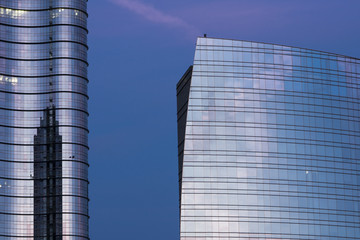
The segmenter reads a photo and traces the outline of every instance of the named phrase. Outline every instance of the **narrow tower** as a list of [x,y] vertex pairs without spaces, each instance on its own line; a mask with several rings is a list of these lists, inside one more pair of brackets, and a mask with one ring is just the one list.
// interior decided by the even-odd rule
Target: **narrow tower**
[[44,111],[44,116],[40,123],[40,126],[37,130],[37,135],[34,136],[34,232],[35,240],[39,239],[43,239],[47,235],[47,239],[60,240],[62,239],[62,164],[62,138],[59,134],[59,124],[56,118],[56,112],[54,108],[49,108]]

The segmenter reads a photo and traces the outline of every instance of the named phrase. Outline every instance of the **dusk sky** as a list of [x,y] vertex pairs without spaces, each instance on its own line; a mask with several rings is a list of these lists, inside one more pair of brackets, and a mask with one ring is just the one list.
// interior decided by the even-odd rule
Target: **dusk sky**
[[206,33],[210,37],[214,37],[267,42],[327,51],[360,58],[360,13],[360,0],[183,0],[179,1],[163,0],[89,0],[89,69],[90,153],[90,238],[98,240],[144,240],[162,240],[179,239],[178,181],[176,103],[176,84],[193,60],[196,38]]

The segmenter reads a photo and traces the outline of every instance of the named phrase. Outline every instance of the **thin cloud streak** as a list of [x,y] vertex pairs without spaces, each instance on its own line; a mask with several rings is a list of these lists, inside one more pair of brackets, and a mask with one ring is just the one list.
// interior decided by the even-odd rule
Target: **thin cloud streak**
[[128,9],[129,10],[139,15],[152,22],[163,24],[174,27],[180,27],[193,33],[198,32],[194,27],[178,17],[170,15],[152,6],[136,0],[109,0],[113,3]]

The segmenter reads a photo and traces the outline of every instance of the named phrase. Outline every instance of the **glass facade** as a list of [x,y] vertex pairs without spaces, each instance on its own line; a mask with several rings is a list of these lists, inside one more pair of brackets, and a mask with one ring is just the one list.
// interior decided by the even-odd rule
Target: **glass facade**
[[360,239],[360,124],[360,59],[319,51],[263,43],[209,38],[198,38],[193,66],[185,74],[177,85],[178,109],[179,169],[181,240],[248,240],[252,239],[261,240],[300,239],[327,240]]
[[87,83],[87,0],[0,0],[0,239],[69,240],[82,240],[89,239],[88,228],[88,172]]

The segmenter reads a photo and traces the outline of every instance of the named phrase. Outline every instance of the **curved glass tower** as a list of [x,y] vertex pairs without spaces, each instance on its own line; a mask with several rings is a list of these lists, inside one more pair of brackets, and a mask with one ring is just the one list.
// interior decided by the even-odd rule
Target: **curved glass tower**
[[88,240],[88,178],[87,109],[87,25],[86,0],[0,0],[0,239],[70,240]]
[[319,240],[360,239],[360,123],[360,60],[336,54],[292,47],[261,43],[208,38],[199,38],[197,42],[194,64],[177,84],[178,117],[181,240],[255,240],[306,239]]

